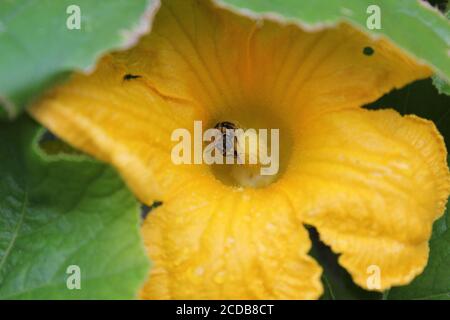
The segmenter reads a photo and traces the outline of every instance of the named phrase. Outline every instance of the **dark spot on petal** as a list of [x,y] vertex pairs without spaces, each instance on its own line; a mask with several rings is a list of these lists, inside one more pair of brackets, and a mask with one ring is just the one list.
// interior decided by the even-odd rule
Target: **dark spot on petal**
[[363,53],[364,55],[368,56],[372,56],[374,53],[375,52],[373,48],[369,46],[365,47],[364,46]]
[[126,74],[125,76],[124,74],[123,80],[126,81],[134,79],[142,78],[141,77],[140,75]]

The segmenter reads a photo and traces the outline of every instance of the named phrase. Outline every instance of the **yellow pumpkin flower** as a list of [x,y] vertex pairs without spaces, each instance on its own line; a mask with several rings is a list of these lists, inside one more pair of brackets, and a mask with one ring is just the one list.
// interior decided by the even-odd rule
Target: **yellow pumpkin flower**
[[[74,74],[69,81],[51,90],[32,106],[30,112],[40,122],[72,145],[115,166],[141,201],[148,205],[159,199],[164,203],[149,214],[141,230],[154,267],[140,295],[143,299],[316,299],[322,294],[321,266],[308,255],[311,244],[305,224],[317,227],[321,239],[340,255],[338,260],[359,286],[368,289],[368,271],[373,265],[380,269],[380,290],[408,283],[424,269],[428,258],[428,242],[434,221],[443,214],[450,187],[445,144],[432,122],[413,116],[401,116],[393,110],[368,111],[360,107],[412,81],[430,76],[431,70],[384,39],[375,40],[346,24],[312,30],[295,25],[237,14],[206,0],[164,0],[151,31],[133,49],[104,56],[92,75]],[[220,121],[236,120],[246,128],[280,128],[280,171],[273,179],[263,179],[249,166],[199,165],[176,165],[171,160],[171,133],[178,128],[192,129],[197,119],[210,128]],[[372,55],[363,54],[366,47],[372,48]]]

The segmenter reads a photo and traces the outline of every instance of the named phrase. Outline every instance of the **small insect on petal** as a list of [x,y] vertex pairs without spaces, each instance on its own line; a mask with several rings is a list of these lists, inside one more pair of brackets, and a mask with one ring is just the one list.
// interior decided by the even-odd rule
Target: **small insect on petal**
[[127,74],[125,76],[124,74],[123,80],[125,81],[129,81],[129,80],[141,78],[142,76],[139,75]]

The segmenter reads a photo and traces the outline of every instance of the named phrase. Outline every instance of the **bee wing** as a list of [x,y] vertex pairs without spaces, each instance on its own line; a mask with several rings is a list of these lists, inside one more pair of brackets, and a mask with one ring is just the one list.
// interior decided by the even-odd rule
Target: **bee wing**
[[237,164],[244,164],[245,155],[245,154],[243,155],[244,157],[241,157],[241,154],[239,153],[238,152],[236,156],[237,160]]
[[205,148],[205,152],[211,153],[213,149],[217,148],[216,147],[216,144],[215,143],[211,143]]

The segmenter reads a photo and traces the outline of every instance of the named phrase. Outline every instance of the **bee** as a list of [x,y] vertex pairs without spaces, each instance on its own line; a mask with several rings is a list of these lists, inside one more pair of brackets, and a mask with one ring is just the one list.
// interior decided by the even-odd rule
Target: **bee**
[[214,128],[219,130],[221,133],[221,138],[216,140],[214,145],[217,150],[221,152],[224,157],[232,156],[235,158],[239,158],[239,153],[238,138],[236,134],[236,130],[240,128],[237,124],[227,121],[223,121],[216,124]]

